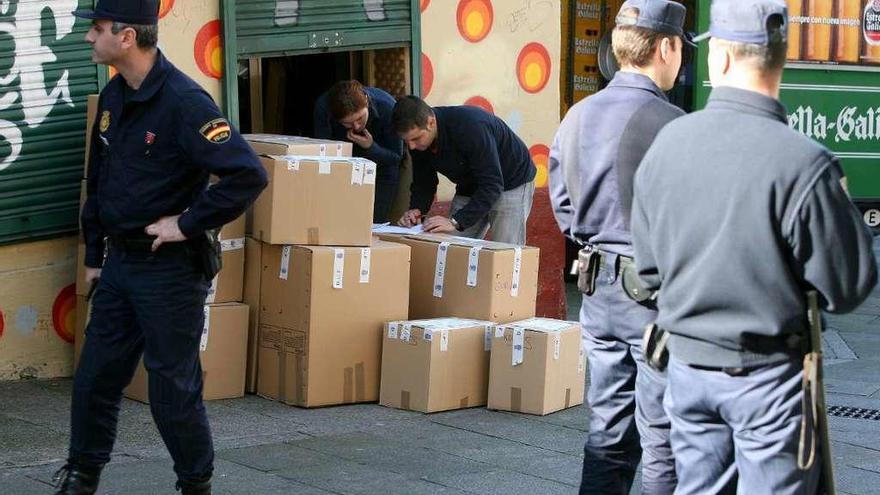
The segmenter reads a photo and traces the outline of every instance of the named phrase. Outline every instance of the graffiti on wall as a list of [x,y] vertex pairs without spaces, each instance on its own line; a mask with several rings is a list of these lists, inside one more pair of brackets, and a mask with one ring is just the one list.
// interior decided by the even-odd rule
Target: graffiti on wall
[[[296,25],[298,21],[301,0],[276,0],[275,15],[275,24],[280,27]],[[386,17],[384,5],[384,0],[363,0],[363,5],[366,16],[371,21],[384,21]],[[318,0],[305,0],[308,1],[320,1]]]
[[9,152],[0,163],[0,171],[8,168],[20,156],[22,145],[22,125],[32,128],[40,126],[57,104],[61,103],[73,107],[68,83],[69,73],[66,69],[52,88],[48,90],[43,66],[57,61],[57,57],[51,48],[44,44],[43,13],[48,10],[54,23],[54,37],[57,42],[72,33],[75,19],[70,13],[77,8],[78,0],[55,0],[19,2],[12,17],[6,20],[13,8],[13,1],[0,1],[0,15],[4,19],[0,24],[0,33],[11,39],[14,46],[11,66],[5,75],[0,76],[0,112],[7,110],[17,104],[21,106],[25,118],[19,123],[0,119],[0,138],[8,143]]

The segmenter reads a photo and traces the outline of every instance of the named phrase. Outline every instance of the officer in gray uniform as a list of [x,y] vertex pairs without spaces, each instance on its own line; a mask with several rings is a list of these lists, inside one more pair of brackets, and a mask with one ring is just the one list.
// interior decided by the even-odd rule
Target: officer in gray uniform
[[660,132],[636,173],[632,220],[633,243],[639,275],[650,289],[660,289],[658,325],[669,332],[668,388],[664,404],[671,421],[671,439],[678,478],[677,494],[760,493],[787,494],[815,493],[817,469],[799,470],[797,460],[802,413],[803,340],[808,330],[806,291],[817,291],[824,310],[837,313],[851,311],[867,297],[878,280],[871,236],[840,183],[844,175],[832,152],[788,127],[786,110],[777,99],[786,55],[787,12],[784,0],[713,0],[710,17],[709,43],[709,75],[714,88],[705,109],[673,121]]
[[581,493],[628,494],[640,459],[642,463],[642,494],[671,494],[677,483],[669,440],[669,421],[662,407],[666,376],[646,366],[640,343],[645,326],[656,319],[655,305],[648,295],[626,281],[638,281],[632,259],[629,228],[633,173],[659,130],[684,112],[670,103],[663,92],[672,88],[679,72],[685,39],[683,28],[686,11],[680,3],[664,0],[630,0],[622,4],[612,36],[612,47],[621,67],[606,88],[573,106],[562,122],[553,143],[549,166],[551,199],[558,224],[564,234],[581,245],[579,283],[584,293],[580,315],[584,348],[588,354],[590,385],[587,396],[591,408],[590,431],[585,447]]

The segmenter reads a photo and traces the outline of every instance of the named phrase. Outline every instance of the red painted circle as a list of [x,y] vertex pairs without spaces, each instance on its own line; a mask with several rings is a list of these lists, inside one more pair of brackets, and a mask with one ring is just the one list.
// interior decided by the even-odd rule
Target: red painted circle
[[160,19],[164,18],[174,7],[175,0],[161,0],[158,14]]
[[0,312],[0,338],[2,338],[4,330],[5,325],[4,320],[4,316],[2,312]]
[[432,88],[434,77],[434,73],[432,64],[430,59],[423,52],[421,56],[422,68],[422,98],[425,98],[430,92]]
[[432,0],[420,0],[420,11],[423,12],[427,9],[431,1]]
[[474,106],[482,109],[489,113],[494,113],[494,109],[491,103],[485,98],[481,96],[477,95],[471,97],[464,102],[464,105],[470,106]]
[[203,25],[196,36],[194,44],[194,57],[198,67],[205,75],[217,79],[221,78],[223,73],[223,47],[220,32],[221,27],[220,21],[215,19]]
[[76,307],[75,284],[71,284],[60,291],[53,304],[52,315],[54,330],[62,340],[72,344],[74,340],[75,316]]

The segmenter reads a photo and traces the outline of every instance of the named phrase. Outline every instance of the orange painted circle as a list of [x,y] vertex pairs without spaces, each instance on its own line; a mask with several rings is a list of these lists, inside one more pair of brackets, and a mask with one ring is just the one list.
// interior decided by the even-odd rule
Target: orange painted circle
[[549,54],[546,48],[540,43],[533,42],[526,45],[521,51],[518,57],[516,66],[517,76],[519,83],[524,90],[530,93],[536,93],[544,89],[550,79],[551,67],[551,62]]
[[434,74],[433,67],[430,59],[423,52],[421,56],[422,70],[422,98],[425,98],[430,93],[433,84]]
[[175,0],[161,0],[158,15],[160,19],[164,18],[174,7]]
[[201,27],[196,36],[194,44],[194,57],[198,67],[205,75],[217,79],[221,79],[223,72],[223,50],[222,41],[220,35],[220,21],[215,19],[207,23]]
[[491,103],[485,98],[481,96],[473,96],[465,101],[464,105],[477,107],[482,109],[489,113],[494,114],[494,109]]
[[5,324],[4,321],[4,316],[2,312],[0,312],[0,337],[1,339],[4,331]]
[[62,340],[72,344],[74,341],[74,332],[76,320],[76,307],[75,284],[71,284],[60,291],[53,304],[52,315],[54,330]]
[[423,12],[427,9],[431,1],[432,0],[420,0],[420,11]]
[[461,0],[457,8],[456,19],[458,29],[462,37],[466,40],[473,43],[481,41],[488,35],[491,30],[494,18],[492,4],[490,0]]
[[535,187],[543,187],[547,186],[548,178],[548,167],[550,150],[546,145],[540,144],[536,144],[529,148],[529,153],[536,166],[537,171],[535,179]]

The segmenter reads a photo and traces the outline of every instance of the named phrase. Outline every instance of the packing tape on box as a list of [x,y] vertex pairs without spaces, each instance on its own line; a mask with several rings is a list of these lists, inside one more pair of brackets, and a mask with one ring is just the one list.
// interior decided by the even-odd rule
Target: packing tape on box
[[489,324],[484,327],[484,351],[490,351],[492,346],[492,328]]
[[311,227],[307,229],[307,233],[308,243],[314,245],[320,245],[320,231],[319,227]]
[[403,325],[400,334],[400,340],[404,341],[405,342],[409,342],[411,338],[412,325],[407,323]]
[[517,387],[511,387],[510,392],[510,397],[511,411],[516,412],[521,412],[522,406],[522,392],[521,388]]
[[577,373],[580,374],[584,373],[585,369],[585,352],[583,346],[583,344],[581,344],[579,352],[579,357],[577,369]]
[[377,166],[374,162],[367,161],[365,165],[364,171],[363,184],[367,184],[372,185],[376,183],[377,170]]
[[205,302],[209,304],[214,302],[216,296],[219,274],[212,279],[210,287],[209,287]]
[[242,238],[238,238],[225,240],[221,240],[221,252],[243,249],[245,245],[245,240],[242,236]]
[[364,174],[364,164],[359,160],[352,160],[352,168],[351,185],[359,185],[363,184]]
[[282,247],[282,251],[280,267],[279,278],[284,280],[288,280],[290,258],[291,256],[291,246],[287,245]]
[[517,297],[520,281],[520,276],[522,260],[522,248],[518,247],[514,251],[513,276],[512,275],[511,289],[510,293],[512,297]]
[[345,250],[340,248],[334,248],[333,278],[332,287],[335,289],[342,289],[343,287],[344,268],[345,258]]
[[388,338],[391,339],[397,339],[398,337],[398,323],[394,322],[390,323],[388,323]]
[[571,405],[571,390],[570,388],[566,388],[565,399],[565,407],[566,409],[570,407]]
[[371,248],[361,248],[360,267],[360,274],[359,283],[369,283],[370,279],[371,253]]
[[555,332],[554,337],[554,360],[559,360],[560,356],[561,340],[560,334]]
[[523,363],[524,353],[525,329],[518,327],[513,327],[512,350],[512,365],[516,366]]
[[402,389],[401,394],[400,401],[401,405],[401,409],[406,409],[406,410],[410,409],[410,392]]
[[478,276],[479,254],[482,249],[482,246],[475,246],[470,248],[469,255],[467,285],[471,287],[476,287],[477,285]]
[[331,170],[331,166],[332,162],[329,160],[319,160],[319,174],[324,175],[331,174],[332,168]]
[[437,298],[442,298],[443,294],[445,273],[447,253],[449,249],[450,243],[448,242],[442,242],[438,245],[436,258],[433,296]]
[[346,367],[344,373],[343,398],[343,402],[347,403],[358,402],[363,402],[365,399],[365,377],[364,362],[359,362],[353,367]]
[[209,334],[210,318],[210,307],[206,304],[203,308],[204,321],[201,335],[199,348],[202,352],[207,350]]
[[449,341],[449,329],[440,330],[440,351],[445,353],[448,349]]

